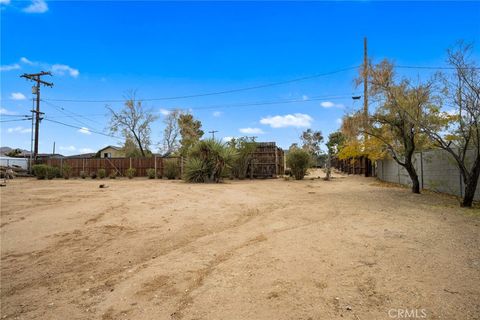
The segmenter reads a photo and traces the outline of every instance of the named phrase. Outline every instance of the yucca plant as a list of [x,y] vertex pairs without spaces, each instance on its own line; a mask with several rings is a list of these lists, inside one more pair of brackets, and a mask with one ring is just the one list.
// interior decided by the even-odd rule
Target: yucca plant
[[208,139],[197,142],[191,149],[185,166],[184,175],[184,179],[188,182],[219,182],[222,176],[224,169],[230,167],[236,158],[237,154],[236,150],[218,141],[212,139]]

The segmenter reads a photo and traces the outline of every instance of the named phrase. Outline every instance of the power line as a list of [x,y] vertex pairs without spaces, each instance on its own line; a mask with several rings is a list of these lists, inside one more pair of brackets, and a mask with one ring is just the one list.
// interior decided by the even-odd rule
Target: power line
[[480,70],[480,67],[467,67],[463,68],[457,67],[451,67],[431,66],[418,66],[400,65],[394,65],[395,68],[412,69],[418,69],[437,70],[450,70],[465,69],[469,69]]
[[[190,98],[201,97],[233,93],[257,89],[263,88],[296,82],[302,81],[315,78],[326,76],[359,68],[359,66],[350,67],[344,68],[329,72],[316,74],[288,80],[275,82],[254,86],[240,88],[206,93],[194,94],[178,96],[166,97],[154,98],[140,99],[143,101],[153,101],[172,100]],[[107,99],[101,100],[79,99],[44,99],[48,101],[67,102],[78,102],[93,103],[124,102],[124,99]]]
[[[325,96],[315,96],[307,98],[286,99],[282,99],[276,100],[251,102],[231,104],[214,105],[188,108],[186,107],[182,109],[198,110],[219,109],[231,108],[242,107],[257,106],[279,104],[300,103],[304,103],[314,101],[326,100],[349,99],[356,95],[355,93],[353,94],[344,95],[332,96],[333,95]],[[93,117],[108,116],[105,114],[87,114],[81,115],[79,114],[77,115],[88,120],[92,120],[87,117]],[[60,118],[65,118],[63,117],[74,118],[70,115],[65,115],[63,116],[50,116],[49,119]],[[179,108],[164,108],[169,111],[172,111]],[[357,95],[356,97],[361,97],[361,95]]]
[[[79,119],[76,118],[79,117],[80,117],[90,121],[98,123],[102,125],[101,123],[97,121],[81,115],[68,110],[65,108],[64,107],[53,104],[47,101],[41,100],[43,101],[48,105],[49,105],[56,109],[66,116],[71,118],[78,123],[82,125],[84,125],[88,127],[91,127],[91,124],[89,124]],[[67,114],[67,112],[71,114],[72,115]]]
[[27,121],[32,120],[31,116],[30,118],[19,119],[9,120],[0,120],[0,122],[10,122],[23,121]]
[[[49,118],[44,118],[45,121],[47,121],[58,124],[73,128],[78,129],[84,129],[84,128],[70,124],[54,120],[48,119]],[[112,138],[115,138],[121,140],[125,140],[123,139],[125,138],[112,135],[107,134],[97,131],[88,129],[89,132],[101,135]]]

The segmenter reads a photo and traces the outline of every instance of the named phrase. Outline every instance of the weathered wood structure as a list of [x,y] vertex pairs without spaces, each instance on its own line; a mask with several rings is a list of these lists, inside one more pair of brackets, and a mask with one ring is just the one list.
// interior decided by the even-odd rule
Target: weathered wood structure
[[275,142],[259,142],[257,148],[253,154],[253,158],[252,163],[249,169],[247,176],[253,178],[273,178],[280,175],[284,175],[284,151],[280,148],[276,146]]
[[342,172],[349,174],[359,174],[367,176],[374,176],[374,168],[371,160],[364,156],[353,158],[348,159],[344,159],[332,158],[332,167]]

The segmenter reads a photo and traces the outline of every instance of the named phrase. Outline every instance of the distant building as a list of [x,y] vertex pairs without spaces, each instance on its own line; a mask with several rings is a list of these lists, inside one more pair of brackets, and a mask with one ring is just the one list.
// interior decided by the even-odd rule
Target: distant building
[[64,158],[73,159],[81,159],[94,158],[96,154],[97,153],[83,153],[85,154],[80,154],[67,156]]
[[97,152],[98,155],[99,153],[100,158],[123,158],[125,157],[125,153],[122,149],[121,147],[113,146],[107,146]]

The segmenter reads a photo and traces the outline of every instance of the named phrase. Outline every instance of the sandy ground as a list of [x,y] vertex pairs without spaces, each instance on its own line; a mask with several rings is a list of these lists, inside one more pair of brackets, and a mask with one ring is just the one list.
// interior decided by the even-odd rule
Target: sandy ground
[[[39,181],[28,179],[10,181],[7,187],[1,189],[1,318],[12,319],[330,319],[480,319],[480,210],[460,209],[455,199],[437,194],[413,195],[407,189],[382,185],[372,178],[338,176],[332,181],[315,180],[293,181],[275,180],[253,181],[228,181],[223,184],[192,185],[181,182],[139,179],[129,180],[71,180]],[[109,189],[98,189],[99,183],[108,183]]]

